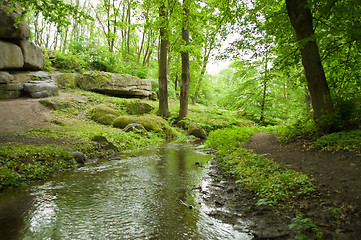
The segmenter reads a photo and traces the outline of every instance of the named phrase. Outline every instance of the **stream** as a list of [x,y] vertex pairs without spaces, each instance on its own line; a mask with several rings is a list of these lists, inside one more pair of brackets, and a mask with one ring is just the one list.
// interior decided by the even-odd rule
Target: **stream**
[[170,143],[163,146],[144,150],[132,154],[125,154],[109,160],[105,159],[88,163],[74,171],[63,172],[43,182],[39,182],[30,186],[6,191],[0,194],[0,239],[98,239],[246,239],[252,239],[252,235],[247,230],[247,222],[241,222],[237,223],[244,228],[236,228],[232,225],[215,218],[210,213],[215,210],[209,205],[199,189],[203,191],[210,186],[212,179],[203,169],[213,157],[205,153],[201,146]]

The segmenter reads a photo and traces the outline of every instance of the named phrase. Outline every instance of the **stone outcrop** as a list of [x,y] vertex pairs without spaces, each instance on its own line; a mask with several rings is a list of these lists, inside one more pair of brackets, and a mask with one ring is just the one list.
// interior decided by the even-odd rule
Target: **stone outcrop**
[[18,17],[21,12],[21,10],[17,9],[9,13],[6,12],[6,7],[3,5],[4,6],[0,6],[0,38],[3,39],[28,39],[30,36],[30,29],[28,25],[24,22],[21,22],[17,24],[17,28],[15,26],[17,15]]
[[104,72],[88,72],[90,73],[85,73],[77,79],[77,84],[81,89],[118,97],[137,98],[151,98],[153,94],[151,86],[151,81],[146,79],[141,79],[137,77],[125,74],[119,74]]
[[19,45],[22,51],[24,61],[24,65],[23,67],[24,69],[35,70],[40,70],[44,68],[45,64],[45,60],[44,55],[40,47],[37,46],[33,43],[28,40],[24,39],[24,40],[19,41]]
[[58,88],[53,74],[41,71],[37,72],[15,72],[11,74],[8,72],[0,71],[0,99],[13,99],[18,98],[22,96],[29,96],[33,98],[40,98],[58,95]]
[[7,42],[3,41],[0,40],[0,69],[19,69],[23,67],[24,65],[24,59],[22,51],[20,47],[12,43]]
[[44,54],[41,49],[33,43],[28,40],[30,36],[30,29],[28,25],[24,22],[16,23],[16,18],[20,15],[21,11],[20,9],[16,9],[9,13],[7,13],[5,5],[1,5],[0,10],[0,70],[18,69],[35,70],[40,70],[44,68],[45,64]]

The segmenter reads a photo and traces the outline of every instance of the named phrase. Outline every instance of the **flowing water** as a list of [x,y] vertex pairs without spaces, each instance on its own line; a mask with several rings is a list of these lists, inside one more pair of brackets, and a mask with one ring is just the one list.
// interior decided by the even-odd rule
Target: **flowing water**
[[157,148],[140,151],[134,155],[122,156],[116,159],[99,161],[87,164],[74,171],[64,172],[43,182],[24,188],[6,191],[0,195],[0,239],[108,239],[253,239],[249,234],[235,229],[230,225],[213,218],[206,213],[210,210],[194,188],[198,186],[206,186],[204,174],[200,165],[205,165],[212,158],[194,145],[169,144]]

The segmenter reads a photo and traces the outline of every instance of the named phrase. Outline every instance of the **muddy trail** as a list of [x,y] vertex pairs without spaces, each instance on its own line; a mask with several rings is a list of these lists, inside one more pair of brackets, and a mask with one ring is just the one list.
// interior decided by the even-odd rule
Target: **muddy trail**
[[305,216],[310,217],[320,230],[326,233],[325,239],[358,239],[361,234],[361,174],[361,155],[346,151],[338,151],[334,152],[317,149],[308,144],[301,141],[296,141],[284,143],[278,142],[274,136],[265,132],[260,132],[252,136],[245,147],[253,150],[258,154],[264,154],[278,162],[288,165],[293,169],[304,173],[312,178],[317,188],[315,195],[311,198],[306,200],[296,200],[294,212],[300,212]]

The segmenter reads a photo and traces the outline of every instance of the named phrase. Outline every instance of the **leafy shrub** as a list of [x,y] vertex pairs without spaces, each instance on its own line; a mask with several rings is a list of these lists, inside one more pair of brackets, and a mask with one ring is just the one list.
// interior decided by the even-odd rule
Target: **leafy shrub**
[[254,134],[257,130],[255,127],[240,127],[234,126],[232,127],[223,129],[219,129],[210,133],[207,139],[206,146],[209,147],[217,149],[219,152],[224,153],[230,152],[237,148],[241,147],[244,144],[249,140],[250,136]]
[[305,116],[307,117],[302,117],[293,122],[292,123],[278,126],[273,129],[273,132],[277,134],[278,135],[277,139],[281,141],[285,141],[294,138],[298,136],[308,137],[312,137],[316,136],[320,134],[319,129],[316,123],[313,119],[312,116]]
[[360,152],[361,150],[361,130],[356,130],[354,131],[344,132],[340,132],[328,134],[321,137],[315,142],[316,146],[329,150],[339,150],[344,149],[352,151],[356,151]]

